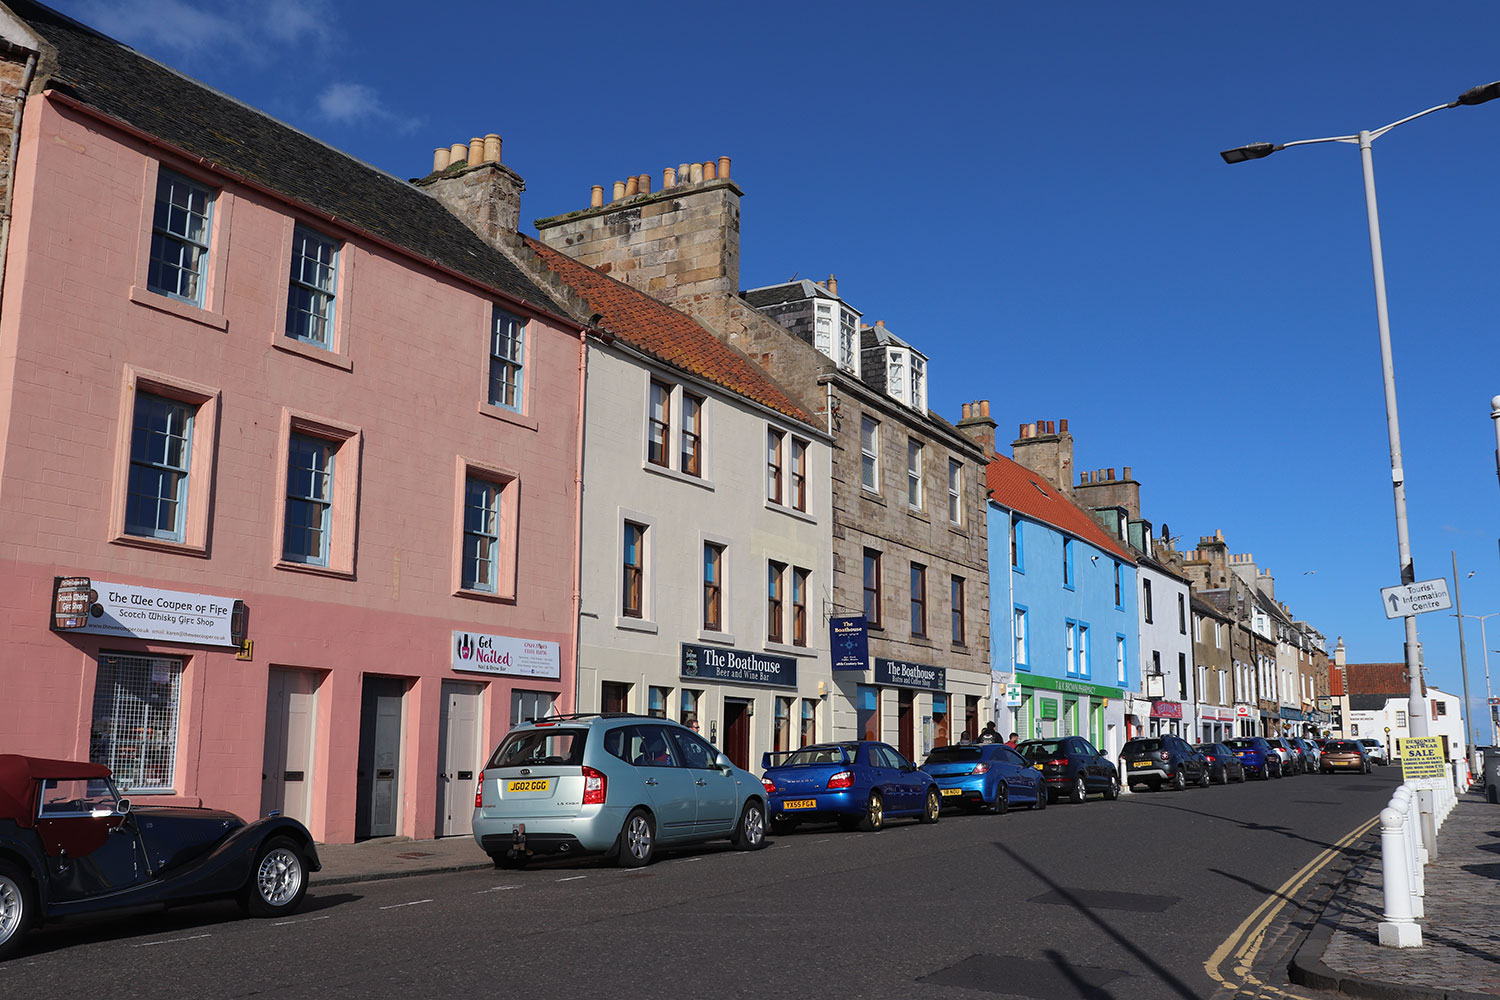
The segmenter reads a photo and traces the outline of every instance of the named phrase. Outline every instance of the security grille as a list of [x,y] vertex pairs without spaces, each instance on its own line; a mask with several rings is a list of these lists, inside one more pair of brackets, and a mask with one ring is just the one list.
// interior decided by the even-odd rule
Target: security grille
[[176,658],[103,654],[99,658],[91,733],[90,760],[109,766],[118,785],[135,793],[168,793],[174,790],[178,714],[182,661]]

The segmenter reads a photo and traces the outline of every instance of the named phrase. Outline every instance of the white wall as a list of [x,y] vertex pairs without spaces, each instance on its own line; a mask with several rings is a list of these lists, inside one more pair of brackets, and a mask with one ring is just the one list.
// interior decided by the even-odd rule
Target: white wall
[[[1189,740],[1196,739],[1194,721],[1196,716],[1195,673],[1188,585],[1143,563],[1138,567],[1137,596],[1140,645],[1139,660],[1142,691],[1146,690],[1145,677],[1153,670],[1153,653],[1159,653],[1165,684],[1165,700],[1183,704],[1183,718],[1174,730]],[[1179,654],[1185,656],[1187,668],[1185,698],[1179,687]],[[1153,606],[1152,622],[1146,621],[1145,582],[1150,580]],[[1179,596],[1187,608],[1187,627],[1185,632],[1180,626],[1178,606]],[[1162,719],[1163,728],[1179,721]]]

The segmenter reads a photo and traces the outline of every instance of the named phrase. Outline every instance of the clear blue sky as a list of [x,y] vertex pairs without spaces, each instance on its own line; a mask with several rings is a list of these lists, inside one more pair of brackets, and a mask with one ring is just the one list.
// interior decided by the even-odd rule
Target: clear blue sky
[[[1372,129],[1500,77],[1500,4],[1383,2],[968,4],[929,14],[907,3],[575,4],[324,2],[209,3],[204,0],[57,0],[62,9],[215,86],[401,177],[425,174],[434,147],[498,131],[506,161],[527,179],[524,220],[585,207],[590,185],[726,154],[743,189],[742,285],[838,273],[841,294],[931,355],[931,405],[956,420],[962,401],[988,398],[1005,442],[1024,420],[1070,418],[1079,469],[1133,465],[1148,517],[1190,546],[1216,529],[1277,576],[1277,595],[1360,661],[1401,659],[1402,625],[1384,620],[1377,589],[1399,581],[1359,151],[1339,144],[1287,150],[1265,160],[1226,167],[1217,151],[1258,140],[1285,141]],[[1500,391],[1495,225],[1500,214],[1500,103],[1443,112],[1397,130],[1375,145],[1417,578],[1445,576],[1457,550],[1467,613],[1500,612],[1500,501],[1488,400]],[[1431,682],[1460,692],[1455,619],[1440,612],[1419,618]],[[1471,690],[1484,688],[1478,628],[1470,628]]]

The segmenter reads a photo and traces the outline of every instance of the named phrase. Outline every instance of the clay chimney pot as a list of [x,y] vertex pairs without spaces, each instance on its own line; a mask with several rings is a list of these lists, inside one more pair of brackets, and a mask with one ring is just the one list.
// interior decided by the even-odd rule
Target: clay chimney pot
[[638,177],[632,176],[625,181],[624,195],[628,198],[637,194],[639,190],[639,184]]
[[591,188],[590,207],[601,207],[603,203],[603,189],[602,185],[593,185]]
[[717,173],[717,166],[715,161],[704,161],[703,168],[704,181],[710,181],[716,179]]
[[651,190],[651,179],[649,174],[642,173],[638,178],[638,193],[643,194],[649,194]]
[[1062,418],[1059,422],[1059,427],[1061,432],[1068,432],[1068,418]]
[[662,185],[664,189],[670,188],[676,184],[676,169],[671,167],[666,167],[663,171],[663,181]]
[[461,163],[466,162],[468,153],[468,146],[463,143],[455,143],[450,148],[450,165],[457,163]]
[[1116,477],[1114,468],[1109,468],[1107,471],[1107,476],[1109,481],[1114,481]]
[[616,181],[613,185],[613,201],[618,201],[625,197],[626,185],[624,181]]
[[717,171],[717,176],[721,179],[728,179],[730,176],[730,169],[731,161],[729,156],[721,156],[718,158]]
[[699,163],[690,164],[690,182],[695,184],[702,183],[704,179],[704,175],[703,164]]
[[1053,421],[1048,421],[1046,425],[1046,433],[1050,435],[1055,433],[1055,425]]
[[987,418],[990,416],[990,404],[988,400],[979,400],[980,416]]
[[491,133],[484,136],[484,162],[501,163],[502,139],[498,134]]
[[838,292],[838,288],[836,276],[831,273],[828,278],[826,286],[832,295],[837,296]]
[[1128,480],[1132,480],[1132,471],[1131,467],[1123,467],[1123,479]]
[[484,139],[480,137],[473,137],[468,143],[467,162],[469,166],[477,166],[484,161]]
[[971,418],[971,411],[972,403],[964,403],[962,406],[962,419],[966,421]]
[[439,147],[434,150],[433,157],[433,172],[437,172],[445,169],[448,165],[450,161],[450,153],[448,147]]

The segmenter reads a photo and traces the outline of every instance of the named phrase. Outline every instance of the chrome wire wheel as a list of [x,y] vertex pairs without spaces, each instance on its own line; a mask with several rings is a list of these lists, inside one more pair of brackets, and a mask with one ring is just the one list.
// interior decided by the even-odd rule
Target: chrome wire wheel
[[20,884],[8,873],[0,872],[0,947],[15,937],[21,929],[26,916],[25,909],[25,898]]
[[256,873],[257,891],[264,902],[273,907],[283,906],[296,899],[301,888],[304,876],[302,862],[296,851],[284,846],[278,846],[267,852],[261,860]]
[[652,852],[653,833],[649,822],[644,814],[636,813],[631,816],[626,826],[626,846],[632,857],[638,861],[643,861],[649,858]]

